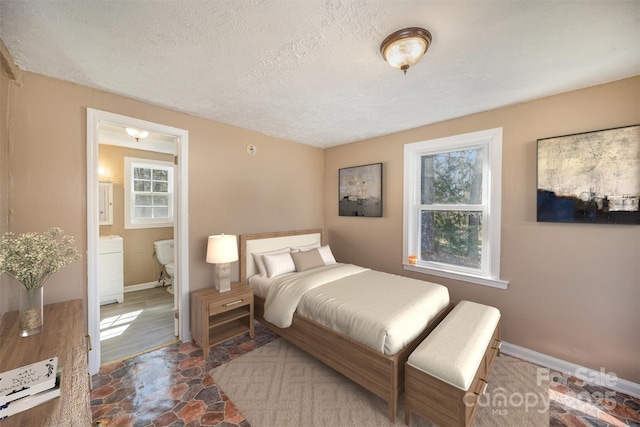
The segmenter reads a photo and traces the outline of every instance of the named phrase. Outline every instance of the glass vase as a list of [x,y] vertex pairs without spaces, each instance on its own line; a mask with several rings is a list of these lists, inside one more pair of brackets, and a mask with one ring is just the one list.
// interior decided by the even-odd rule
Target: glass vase
[[29,289],[20,289],[19,300],[19,329],[21,337],[27,337],[41,332],[43,327],[43,290],[42,286],[37,288]]

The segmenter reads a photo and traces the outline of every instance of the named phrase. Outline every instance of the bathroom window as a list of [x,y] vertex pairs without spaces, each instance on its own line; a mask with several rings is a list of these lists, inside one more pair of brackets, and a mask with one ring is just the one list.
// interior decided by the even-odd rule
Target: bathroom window
[[125,229],[141,228],[173,227],[174,166],[171,162],[125,157]]

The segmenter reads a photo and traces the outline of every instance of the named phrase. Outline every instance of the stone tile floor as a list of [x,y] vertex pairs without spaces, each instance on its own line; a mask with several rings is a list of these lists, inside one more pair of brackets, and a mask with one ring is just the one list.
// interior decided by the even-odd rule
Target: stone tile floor
[[[93,377],[93,390],[91,394],[91,408],[94,421],[102,421],[102,426],[117,427],[172,427],[187,426],[248,427],[248,423],[238,409],[217,386],[215,380],[207,373],[212,369],[278,338],[257,321],[255,327],[255,340],[246,336],[212,347],[208,358],[204,359],[200,348],[189,343],[177,343],[154,351],[102,366],[99,373]],[[587,384],[574,377],[552,371],[549,393],[549,425],[554,427],[631,426],[640,426],[640,399],[630,397],[603,387]]]
[[634,398],[625,394],[601,386],[590,384],[573,376],[555,371],[550,371],[549,404],[550,426],[555,427],[630,426],[640,426],[640,398]]
[[117,427],[173,427],[186,426],[193,427],[204,426],[245,427],[249,425],[237,408],[218,387],[208,371],[240,356],[271,341],[278,337],[256,321],[254,340],[246,336],[211,347],[209,357],[204,359],[200,348],[190,343],[178,343],[124,360],[101,366],[99,373],[93,376],[93,390],[91,394],[91,409],[94,422],[102,420],[102,426]]

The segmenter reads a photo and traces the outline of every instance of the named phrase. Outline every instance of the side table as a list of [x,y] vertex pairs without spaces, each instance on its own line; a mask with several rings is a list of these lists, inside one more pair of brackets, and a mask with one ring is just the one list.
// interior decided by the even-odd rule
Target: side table
[[191,292],[191,328],[193,341],[203,349],[203,358],[208,357],[210,346],[215,345],[248,332],[251,338],[254,338],[254,311],[253,288],[238,282],[231,284],[231,290],[221,293],[213,288]]

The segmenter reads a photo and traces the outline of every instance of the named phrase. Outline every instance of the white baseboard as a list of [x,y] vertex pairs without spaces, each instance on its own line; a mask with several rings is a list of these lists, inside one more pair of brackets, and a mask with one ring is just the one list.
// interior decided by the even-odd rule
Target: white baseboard
[[[154,282],[150,282],[138,284],[134,285],[124,286],[124,291],[125,293],[130,292],[153,288],[163,286],[157,281],[152,281]],[[171,285],[171,280],[167,279],[165,283],[165,287]]]
[[604,368],[598,371],[588,368],[519,346],[505,342],[503,342],[501,348],[501,352],[516,357],[520,358],[545,367],[574,376],[588,382],[601,386],[638,398],[640,398],[640,384],[619,378],[615,374],[606,372]]

